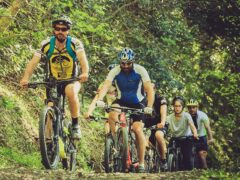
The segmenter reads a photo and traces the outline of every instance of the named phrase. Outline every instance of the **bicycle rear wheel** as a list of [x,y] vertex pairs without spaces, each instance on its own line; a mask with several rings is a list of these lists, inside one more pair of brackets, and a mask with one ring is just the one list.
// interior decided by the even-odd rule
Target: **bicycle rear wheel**
[[59,149],[58,136],[59,122],[56,115],[55,110],[51,107],[47,107],[46,105],[42,111],[40,116],[39,127],[39,135],[40,149],[42,161],[42,163],[46,169],[56,169],[59,161]]
[[129,144],[130,142],[130,152],[131,162],[134,163],[138,162],[138,156],[137,151],[136,140],[135,135],[132,131],[131,134],[131,136],[129,136],[130,140]]
[[76,156],[77,158],[77,152],[75,151],[76,152],[72,152],[70,155],[70,171],[75,171],[77,166],[77,161]]
[[77,146],[76,142],[71,138],[71,131],[72,127],[70,122],[64,121],[66,124],[63,125],[63,129],[64,143],[64,150],[66,154],[66,158],[63,158],[62,161],[63,168],[71,171],[75,171],[77,167],[77,150],[76,146]]
[[192,161],[193,167],[194,168],[198,169],[199,167],[199,162],[198,155],[196,151],[196,147],[193,147],[192,152],[193,155],[192,158],[193,163]]
[[113,153],[114,143],[112,138],[111,135],[107,135],[105,139],[105,143],[104,158],[104,164],[105,172],[108,173],[113,171],[114,162],[113,159]]

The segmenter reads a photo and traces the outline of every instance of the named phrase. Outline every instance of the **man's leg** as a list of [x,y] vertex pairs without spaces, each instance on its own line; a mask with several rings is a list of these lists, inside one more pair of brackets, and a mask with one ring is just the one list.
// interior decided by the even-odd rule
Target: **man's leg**
[[155,134],[156,139],[158,143],[158,147],[160,156],[161,166],[162,169],[167,170],[168,166],[167,167],[166,154],[167,151],[166,144],[164,137],[164,132],[160,130],[157,130]]
[[73,138],[79,139],[81,138],[81,134],[80,127],[78,123],[78,118],[80,114],[80,105],[79,101],[78,94],[80,90],[80,86],[81,87],[79,82],[73,82],[75,83],[68,84],[65,88],[65,92],[66,96],[68,99],[70,112],[71,114],[72,120],[73,134]]
[[134,132],[136,136],[137,146],[138,144],[137,148],[138,146],[138,151],[139,165],[144,165],[144,161],[145,151],[146,146],[145,137],[143,131],[143,123],[139,121],[135,121],[132,126]]
[[[117,109],[116,110],[109,112],[109,120],[108,120],[111,132],[114,138],[116,130],[116,125],[114,124],[118,121],[118,117],[120,113],[120,111],[121,110]],[[113,104],[112,107],[120,107],[119,104]]]
[[202,151],[204,150],[200,151],[199,150],[198,155],[200,160],[201,168],[206,169],[207,169],[207,163],[206,159],[207,155],[207,151]]
[[166,143],[164,137],[164,133],[162,131],[158,130],[157,132],[156,130],[155,136],[158,143],[160,152],[159,151],[161,158],[162,159],[166,159]]

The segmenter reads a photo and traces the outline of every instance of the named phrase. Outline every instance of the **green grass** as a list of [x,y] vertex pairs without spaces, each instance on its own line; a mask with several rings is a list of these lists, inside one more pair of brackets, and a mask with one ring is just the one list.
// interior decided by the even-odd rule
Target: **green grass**
[[204,171],[200,178],[201,179],[227,179],[236,180],[234,179],[238,180],[237,179],[239,180],[240,178],[240,174],[238,171],[237,173],[224,171],[225,170],[214,170],[210,169],[205,171]]
[[24,167],[38,168],[38,169],[42,168],[40,157],[40,156],[39,152],[35,152],[27,154],[24,153],[16,150],[4,147],[0,147],[0,162],[1,160],[0,168],[2,168],[17,165],[26,166]]

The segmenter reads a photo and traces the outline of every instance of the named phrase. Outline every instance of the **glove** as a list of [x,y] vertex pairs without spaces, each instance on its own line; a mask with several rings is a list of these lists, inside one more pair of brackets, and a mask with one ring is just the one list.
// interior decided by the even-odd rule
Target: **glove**
[[102,108],[106,107],[105,106],[105,103],[101,100],[97,100],[96,102],[96,106]]
[[147,114],[151,115],[153,110],[151,107],[145,107],[144,109],[144,113]]

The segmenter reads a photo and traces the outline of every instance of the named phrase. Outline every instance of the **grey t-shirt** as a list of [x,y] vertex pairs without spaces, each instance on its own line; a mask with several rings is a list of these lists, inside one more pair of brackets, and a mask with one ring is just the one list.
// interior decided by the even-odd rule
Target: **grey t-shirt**
[[190,122],[194,123],[193,122],[192,118],[190,114],[186,112],[183,112],[181,118],[178,120],[176,120],[175,115],[174,113],[167,116],[167,118],[166,122],[170,123],[169,124],[169,130],[173,137],[190,136],[192,136],[192,133],[189,125],[189,121]]
[[197,129],[198,135],[199,137],[207,135],[206,134],[206,132],[205,125],[209,124],[209,119],[207,115],[208,114],[206,114],[203,112],[198,110],[197,113],[197,123],[198,127]]

